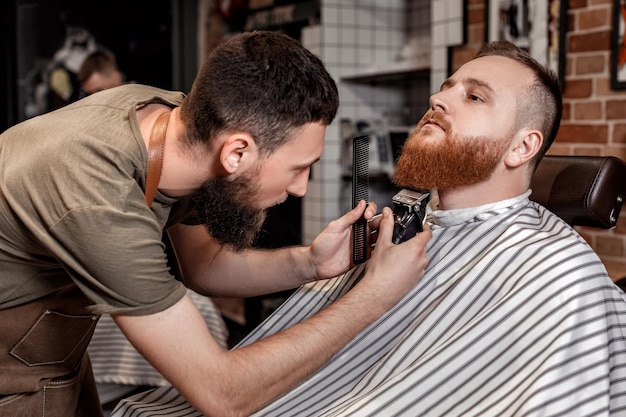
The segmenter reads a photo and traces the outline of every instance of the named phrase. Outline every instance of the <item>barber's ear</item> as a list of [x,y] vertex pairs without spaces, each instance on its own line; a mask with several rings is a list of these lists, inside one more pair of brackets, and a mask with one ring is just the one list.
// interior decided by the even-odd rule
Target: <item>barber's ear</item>
[[521,165],[532,159],[540,151],[543,141],[543,136],[541,132],[537,130],[529,130],[525,129],[518,132],[518,134],[513,138],[512,146],[505,159],[505,164],[510,167],[516,167]]
[[237,132],[228,135],[222,145],[220,155],[220,162],[226,172],[230,174],[236,173],[241,167],[251,163],[257,158],[257,151],[254,140],[248,133]]

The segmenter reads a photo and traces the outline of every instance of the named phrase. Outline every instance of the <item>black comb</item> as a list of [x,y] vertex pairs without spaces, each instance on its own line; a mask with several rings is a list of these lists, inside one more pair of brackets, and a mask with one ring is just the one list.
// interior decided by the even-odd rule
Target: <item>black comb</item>
[[[357,204],[361,200],[369,201],[369,195],[368,191],[369,185],[369,136],[360,136],[353,139],[353,157],[352,180],[352,199],[353,209]],[[354,265],[362,263],[367,259],[367,222],[363,216],[353,224],[353,245],[352,260]]]

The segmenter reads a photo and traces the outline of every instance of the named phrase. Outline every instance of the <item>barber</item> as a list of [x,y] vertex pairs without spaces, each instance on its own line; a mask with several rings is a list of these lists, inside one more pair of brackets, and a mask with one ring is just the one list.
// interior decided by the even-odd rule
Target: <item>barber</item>
[[379,235],[364,277],[350,292],[309,319],[246,347],[230,351],[218,346],[181,282],[171,276],[161,239],[163,230],[168,232],[187,286],[205,295],[247,297],[293,288],[310,281],[331,278],[350,269],[351,225],[362,215],[371,220],[377,208],[364,202],[327,226],[310,245],[270,250],[249,248],[263,222],[265,210],[291,196],[304,196],[311,166],[321,158],[326,128],[336,116],[338,101],[337,87],[320,60],[287,35],[260,31],[238,35],[220,45],[204,63],[188,95],[136,84],[125,85],[99,92],[56,111],[25,121],[0,135],[0,415],[93,416],[102,415],[88,358],[84,352],[99,315],[109,314],[140,353],[204,415],[247,415],[291,388],[321,366],[346,343],[400,300],[417,283],[426,265],[425,246],[431,235],[429,230],[400,245],[392,245],[393,218],[389,208],[382,209],[382,217],[370,222]]

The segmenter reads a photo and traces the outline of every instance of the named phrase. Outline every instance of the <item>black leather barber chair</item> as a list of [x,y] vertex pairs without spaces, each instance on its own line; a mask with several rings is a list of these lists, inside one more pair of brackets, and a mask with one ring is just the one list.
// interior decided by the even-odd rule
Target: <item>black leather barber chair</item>
[[532,193],[530,199],[537,202],[559,216],[571,225],[586,226],[605,229],[611,229],[615,227],[626,195],[626,163],[617,157],[609,156],[545,156],[537,168],[531,182]]

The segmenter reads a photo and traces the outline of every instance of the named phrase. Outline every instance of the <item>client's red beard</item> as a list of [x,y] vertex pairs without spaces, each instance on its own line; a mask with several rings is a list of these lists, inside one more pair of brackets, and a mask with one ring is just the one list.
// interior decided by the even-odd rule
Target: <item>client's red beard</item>
[[[438,112],[428,111],[404,145],[395,167],[393,182],[400,187],[416,189],[443,189],[475,184],[487,180],[496,168],[508,146],[508,141],[499,141],[484,137],[468,136],[464,137],[453,132],[449,124]],[[423,125],[429,120],[434,119],[445,133],[438,132],[442,137],[431,138],[432,130],[437,128]]]

